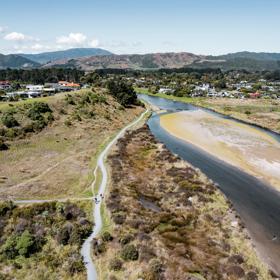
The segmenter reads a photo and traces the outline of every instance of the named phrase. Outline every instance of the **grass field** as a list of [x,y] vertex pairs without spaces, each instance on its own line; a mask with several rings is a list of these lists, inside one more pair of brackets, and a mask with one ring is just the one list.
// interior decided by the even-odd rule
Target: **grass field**
[[9,149],[5,151],[0,151],[0,198],[5,199],[34,199],[80,197],[86,197],[91,195],[91,185],[96,156],[106,141],[127,123],[136,117],[144,109],[139,107],[124,109],[111,97],[102,93],[98,94],[103,97],[94,104],[86,103],[88,91],[71,93],[75,104],[70,104],[66,94],[61,94],[51,97],[21,101],[11,105],[0,103],[0,118],[3,112],[11,107],[15,109],[20,108],[15,116],[19,121],[25,122],[24,109],[26,104],[41,102],[46,102],[52,110],[54,121],[39,132],[25,135],[12,139],[8,139]]

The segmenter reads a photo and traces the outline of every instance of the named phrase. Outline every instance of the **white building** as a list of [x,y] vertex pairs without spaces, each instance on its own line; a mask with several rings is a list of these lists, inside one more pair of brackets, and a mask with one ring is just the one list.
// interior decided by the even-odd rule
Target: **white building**
[[44,86],[42,85],[27,85],[26,88],[28,91],[33,92],[42,92],[44,88]]

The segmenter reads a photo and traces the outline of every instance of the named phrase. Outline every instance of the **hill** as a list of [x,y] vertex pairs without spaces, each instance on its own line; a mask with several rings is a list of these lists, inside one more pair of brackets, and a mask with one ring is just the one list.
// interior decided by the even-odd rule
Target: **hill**
[[51,61],[65,59],[70,59],[84,57],[90,56],[111,55],[112,53],[106,50],[98,48],[73,48],[71,49],[51,52],[47,52],[36,54],[20,54],[20,56],[24,57],[31,60],[41,64],[43,64],[47,63]]
[[273,60],[257,59],[248,58],[246,57],[230,56],[225,55],[225,56],[216,57],[212,57],[198,61],[192,64],[191,67],[198,68],[219,68],[223,70],[227,70],[242,69],[250,71],[262,71],[269,70],[271,71],[280,69],[280,61]]
[[272,53],[262,52],[256,53],[258,52],[252,52],[245,51],[241,52],[231,53],[225,55],[215,56],[209,56],[209,58],[213,57],[215,59],[227,59],[225,60],[240,58],[251,59],[256,60],[260,60],[279,61],[280,59],[280,53]]
[[6,55],[0,54],[0,69],[13,68],[32,68],[39,67],[40,65],[40,64],[22,56],[13,54]]
[[208,56],[200,55],[184,52],[178,53],[158,53],[138,55],[140,54],[125,55],[95,56],[72,59],[64,59],[45,64],[44,67],[54,67],[75,68],[87,71],[91,71],[97,69],[115,68],[118,69],[133,69],[142,70],[168,68],[180,68],[184,67],[203,68],[221,68],[222,70],[243,69],[250,71],[275,70],[280,70],[280,53],[264,53],[240,52],[217,56]]
[[184,67],[193,63],[197,61],[201,60],[202,56],[190,53],[184,52],[179,53],[158,53],[139,55],[140,54],[124,55],[96,56],[87,57],[74,59],[65,59],[56,61],[47,64],[43,67],[69,67],[78,68],[86,71],[90,71],[96,69],[114,68],[123,69],[148,69],[171,68],[177,68]]

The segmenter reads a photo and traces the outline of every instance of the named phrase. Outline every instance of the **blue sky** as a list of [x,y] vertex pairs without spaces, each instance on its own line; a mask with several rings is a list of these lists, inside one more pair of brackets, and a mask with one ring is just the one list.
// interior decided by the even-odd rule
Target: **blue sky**
[[254,51],[280,52],[280,36],[279,32],[280,22],[280,0],[274,0],[123,0],[2,0],[1,5],[0,30],[0,53],[35,52],[64,49],[75,47],[101,47],[116,53],[142,53],[176,51],[185,51],[200,54],[220,54],[245,50]]

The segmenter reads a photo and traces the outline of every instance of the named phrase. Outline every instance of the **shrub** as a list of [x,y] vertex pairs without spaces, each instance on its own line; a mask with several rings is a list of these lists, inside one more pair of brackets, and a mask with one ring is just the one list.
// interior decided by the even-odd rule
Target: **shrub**
[[112,241],[113,239],[112,235],[108,232],[106,230],[102,235],[102,240],[105,242]]
[[69,259],[67,263],[67,270],[71,275],[72,276],[77,273],[83,271],[84,271],[85,267],[81,256],[77,253],[73,253],[70,257],[69,255]]
[[111,260],[109,264],[109,269],[114,271],[118,271],[122,269],[122,264],[123,264],[121,260],[116,258],[115,258]]
[[150,268],[153,273],[158,274],[162,272],[163,268],[163,266],[160,260],[158,259],[152,259],[149,264]]
[[52,113],[52,111],[47,103],[41,102],[36,102],[34,103],[33,103],[27,112],[27,115],[31,120],[35,121],[44,119],[43,115],[41,114],[48,113],[46,112]]
[[28,257],[34,250],[35,241],[33,236],[27,230],[25,231],[24,231],[22,235],[18,238],[16,246],[16,250],[17,250],[19,255],[26,257]]
[[117,224],[123,224],[126,218],[123,214],[114,214],[112,218],[113,218],[113,221]]
[[1,139],[0,140],[0,151],[7,150],[9,149],[8,145]]
[[134,261],[138,259],[139,255],[138,251],[134,245],[130,244],[126,245],[125,245],[121,252],[121,257],[126,261],[132,260]]
[[70,125],[71,127],[72,123],[69,119],[66,119],[64,123],[65,125],[69,127]]
[[5,112],[2,116],[1,120],[4,125],[8,128],[10,128],[14,127],[19,126],[19,123],[18,122],[13,115],[13,113],[9,112]]
[[67,104],[71,105],[75,105],[75,103],[74,99],[72,95],[67,94],[65,98],[65,100],[67,103]]
[[6,213],[12,210],[16,207],[13,203],[12,201],[3,201],[5,202],[1,202],[0,205],[0,216],[2,216],[6,215]]
[[123,245],[125,245],[132,241],[134,238],[131,234],[127,234],[127,235],[120,237],[119,242]]
[[8,259],[14,259],[18,254],[18,252],[16,248],[17,242],[17,236],[15,235],[10,235],[10,236],[6,241],[2,247],[1,250],[2,255]]
[[56,239],[59,244],[66,245],[68,244],[74,227],[73,224],[68,222],[63,227],[57,234]]

